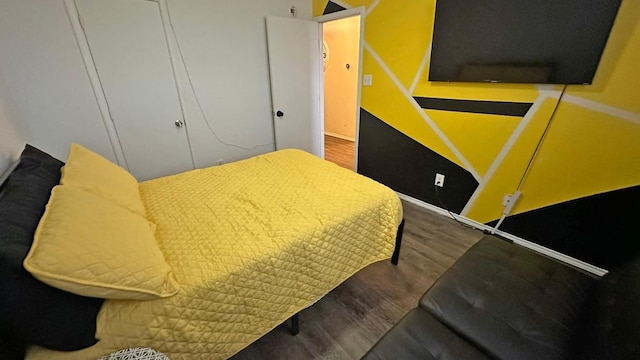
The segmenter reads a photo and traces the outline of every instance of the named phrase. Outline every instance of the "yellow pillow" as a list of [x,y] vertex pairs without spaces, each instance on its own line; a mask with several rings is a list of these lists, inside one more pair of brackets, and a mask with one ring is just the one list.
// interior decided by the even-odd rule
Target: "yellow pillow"
[[65,165],[62,170],[61,184],[85,189],[132,211],[142,216],[146,216],[146,212],[139,193],[138,181],[129,173],[124,169],[101,156],[78,144],[71,144],[69,156]]
[[167,297],[176,293],[179,287],[153,235],[151,228],[144,218],[125,209],[110,201],[82,189],[66,186],[55,186],[45,212],[36,230],[33,244],[23,263],[26,270],[43,282],[66,291],[85,296],[112,299],[153,299]]

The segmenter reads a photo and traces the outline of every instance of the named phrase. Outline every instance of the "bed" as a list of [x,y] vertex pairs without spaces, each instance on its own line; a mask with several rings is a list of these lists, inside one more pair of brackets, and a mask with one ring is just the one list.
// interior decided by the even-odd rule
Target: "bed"
[[391,257],[395,247],[396,232],[402,220],[402,206],[395,193],[383,185],[299,150],[282,150],[226,165],[200,169],[139,183],[139,192],[146,218],[155,231],[154,237],[180,289],[174,295],[148,300],[106,300],[98,312],[95,336],[99,342],[85,349],[69,352],[55,351],[32,345],[27,352],[27,359],[91,359],[121,349],[136,347],[149,347],[168,355],[172,359],[205,359],[228,358],[319,299],[365,266]]

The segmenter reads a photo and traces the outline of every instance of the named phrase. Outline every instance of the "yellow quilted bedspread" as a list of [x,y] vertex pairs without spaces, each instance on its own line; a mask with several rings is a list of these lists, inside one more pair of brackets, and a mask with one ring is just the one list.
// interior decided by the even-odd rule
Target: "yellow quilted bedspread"
[[60,353],[38,348],[31,348],[28,358],[39,359],[73,358],[90,359],[120,349],[139,346],[150,347],[167,354],[172,359],[213,359],[230,357],[299,311],[313,303],[366,265],[391,257],[394,248],[396,231],[402,217],[401,203],[394,192],[374,181],[297,150],[284,150],[221,166],[195,170],[141,183],[140,190],[149,220],[157,225],[155,236],[182,289],[176,295],[165,299],[142,301],[107,300],[98,316],[97,336],[99,343],[89,349],[68,353]]

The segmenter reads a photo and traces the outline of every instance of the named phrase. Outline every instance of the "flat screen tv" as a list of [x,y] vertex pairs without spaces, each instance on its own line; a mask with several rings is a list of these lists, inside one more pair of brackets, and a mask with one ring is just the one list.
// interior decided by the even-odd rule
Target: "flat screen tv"
[[622,0],[437,0],[429,76],[429,81],[468,82],[543,83],[554,84],[591,84]]

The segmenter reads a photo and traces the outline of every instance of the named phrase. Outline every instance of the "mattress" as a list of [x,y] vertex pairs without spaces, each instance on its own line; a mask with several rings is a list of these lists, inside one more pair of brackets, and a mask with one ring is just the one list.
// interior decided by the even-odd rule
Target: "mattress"
[[80,351],[63,353],[32,347],[27,355],[31,359],[86,359],[133,347],[150,347],[168,355],[172,359],[221,359],[230,357],[323,296],[365,266],[390,257],[394,249],[396,231],[402,217],[401,202],[392,190],[372,180],[298,150],[283,150],[220,166],[196,170],[140,183],[140,191],[149,220],[157,225],[155,236],[181,288],[177,295],[164,299],[144,301],[106,300],[98,316],[96,345]]

